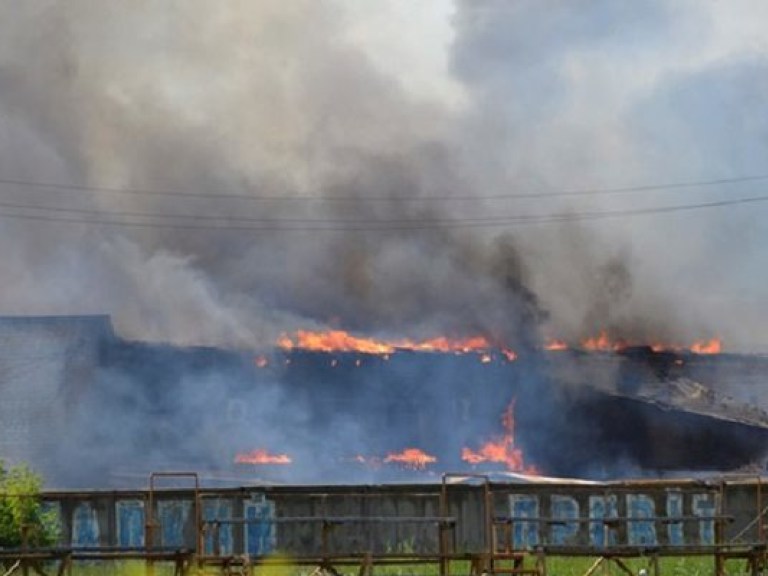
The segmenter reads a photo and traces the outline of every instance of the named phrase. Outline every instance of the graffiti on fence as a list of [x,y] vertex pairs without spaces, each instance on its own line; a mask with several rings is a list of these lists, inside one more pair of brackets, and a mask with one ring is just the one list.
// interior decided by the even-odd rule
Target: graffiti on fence
[[72,524],[71,543],[73,547],[78,548],[97,547],[100,543],[100,532],[97,512],[91,502],[82,502],[74,508],[72,515]]
[[276,533],[274,520],[275,514],[275,503],[267,500],[263,494],[253,494],[244,504],[244,514],[246,521],[244,534],[245,542],[245,549],[250,556],[260,556],[268,554],[274,550],[276,543]]
[[185,539],[184,529],[187,525],[189,516],[192,509],[193,503],[188,500],[166,500],[158,502],[158,514],[160,525],[160,543],[162,548],[184,548],[186,544]]
[[[653,546],[662,543],[674,546],[682,546],[687,544],[710,545],[716,541],[714,531],[717,500],[713,493],[684,494],[679,490],[670,490],[663,493],[592,494],[579,498],[569,495],[510,494],[509,499],[513,544],[517,549],[530,549],[540,544],[557,545],[587,544],[599,548],[621,545],[640,546]],[[685,530],[686,524],[695,524],[697,529]],[[582,514],[582,508],[586,508],[586,514]]]
[[[225,522],[232,518],[233,507],[231,499],[219,498],[211,498],[205,500],[203,506],[203,518],[206,522],[204,545],[205,554],[229,555],[233,553],[233,547],[232,524]],[[220,523],[215,521],[226,521]]]
[[120,500],[115,503],[117,526],[117,542],[119,547],[126,548],[136,548],[144,546],[144,526],[145,522],[144,513],[144,501],[136,499]]

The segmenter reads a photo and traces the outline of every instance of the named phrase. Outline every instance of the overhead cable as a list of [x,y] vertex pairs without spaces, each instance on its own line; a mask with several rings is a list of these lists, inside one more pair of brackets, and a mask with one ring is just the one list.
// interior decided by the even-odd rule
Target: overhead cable
[[[44,213],[24,213],[0,211],[0,218],[107,226],[198,230],[259,232],[296,231],[364,232],[458,228],[485,228],[512,227],[522,225],[583,221],[682,212],[768,202],[768,196],[754,196],[697,203],[595,211],[569,212],[550,214],[528,214],[505,216],[462,218],[367,219],[351,220],[327,219],[296,219],[227,217],[194,215],[176,215],[86,210],[63,208],[45,208],[26,205],[13,205],[17,209],[21,208]],[[221,221],[220,225],[178,222],[173,220],[162,222],[157,221],[114,219],[114,217],[184,219],[214,221]]]
[[387,195],[368,195],[296,194],[264,195],[256,192],[194,191],[84,185],[5,178],[0,178],[0,185],[30,188],[117,195],[193,198],[222,200],[229,199],[264,202],[323,202],[346,203],[375,202],[467,202],[504,201],[524,199],[544,199],[585,196],[618,195],[704,188],[759,182],[768,180],[768,175],[747,175],[725,178],[658,183],[621,187],[591,188],[564,190],[519,191],[500,194],[449,194],[408,196],[395,194]]

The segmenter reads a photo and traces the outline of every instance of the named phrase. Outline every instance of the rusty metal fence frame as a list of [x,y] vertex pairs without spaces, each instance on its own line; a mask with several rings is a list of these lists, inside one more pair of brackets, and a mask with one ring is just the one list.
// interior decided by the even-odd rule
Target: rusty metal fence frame
[[[268,564],[296,565],[314,567],[316,572],[338,575],[341,568],[356,567],[359,576],[370,574],[376,565],[435,565],[440,576],[451,576],[458,561],[470,575],[493,574],[548,574],[547,558],[556,557],[587,557],[596,559],[584,575],[590,576],[601,567],[611,565],[628,576],[635,576],[626,563],[629,558],[645,559],[650,575],[659,576],[659,559],[665,557],[703,556],[713,558],[713,571],[716,576],[726,576],[726,563],[733,560],[745,562],[745,571],[754,576],[764,573],[768,564],[765,536],[765,515],[768,509],[763,503],[762,477],[724,479],[709,489],[717,496],[717,511],[710,516],[643,517],[644,522],[692,522],[713,521],[715,528],[714,544],[708,545],[657,545],[635,546],[621,545],[605,547],[540,545],[532,549],[516,549],[509,535],[515,522],[538,523],[547,526],[563,522],[562,518],[544,516],[517,518],[511,514],[505,517],[494,515],[495,498],[509,496],[511,485],[495,485],[485,474],[444,474],[438,494],[439,515],[426,516],[386,516],[325,514],[252,519],[243,517],[203,518],[202,503],[207,494],[201,490],[197,473],[152,473],[146,495],[146,518],[144,546],[139,548],[99,547],[85,549],[72,547],[36,548],[25,545],[18,549],[0,549],[0,562],[7,574],[45,573],[52,568],[60,576],[70,573],[74,563],[83,561],[144,560],[150,575],[158,563],[171,564],[177,576],[214,569],[224,574],[248,574],[252,567]],[[205,553],[204,537],[226,525],[243,525],[254,521],[283,525],[316,526],[321,553],[280,559],[268,554],[257,556],[238,554]],[[414,524],[435,527],[438,547],[433,553],[383,553],[370,550],[331,550],[328,544],[330,534],[338,526],[353,524]],[[164,549],[156,545],[156,531],[160,524],[154,510],[157,494],[156,480],[169,477],[193,479],[195,542],[194,548]],[[478,481],[483,504],[481,550],[470,552],[457,551],[456,530],[460,518],[450,513],[452,481],[457,476],[464,478],[469,476]],[[754,515],[740,532],[726,540],[726,528],[734,519],[727,511],[728,482],[743,482],[754,491]],[[615,525],[635,521],[639,518],[627,515],[618,517],[594,518],[586,517],[568,518],[568,522],[583,524],[602,522]],[[658,483],[638,481],[614,486],[614,490],[636,490],[645,487],[658,488]],[[746,542],[736,542],[742,534],[756,528],[756,538]]]

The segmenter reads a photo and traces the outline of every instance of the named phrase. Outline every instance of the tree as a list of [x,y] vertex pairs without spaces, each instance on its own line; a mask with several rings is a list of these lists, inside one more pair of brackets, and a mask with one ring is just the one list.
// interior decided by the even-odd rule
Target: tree
[[58,539],[58,521],[54,510],[45,510],[40,496],[43,483],[42,477],[35,473],[27,465],[22,465],[6,468],[5,463],[0,459],[0,547],[12,548],[24,545],[35,546],[49,546],[55,544]]

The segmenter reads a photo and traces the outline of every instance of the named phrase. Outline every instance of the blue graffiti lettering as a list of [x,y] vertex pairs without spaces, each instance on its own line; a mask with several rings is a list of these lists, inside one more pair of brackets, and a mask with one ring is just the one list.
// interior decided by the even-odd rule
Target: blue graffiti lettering
[[675,521],[675,518],[680,518],[683,514],[683,496],[681,492],[676,491],[667,493],[666,510],[666,514],[668,519],[667,528],[667,536],[670,545],[679,546],[684,544],[684,526],[682,520]]
[[609,526],[604,520],[617,517],[618,513],[617,508],[617,499],[615,495],[610,495],[606,496],[590,496],[589,501],[589,535],[591,545],[601,548],[615,545],[617,541],[616,529]]
[[273,551],[276,545],[275,524],[269,521],[275,517],[275,508],[274,503],[269,501],[262,495],[254,495],[251,500],[246,502],[244,506],[245,517],[247,521],[245,529],[245,539],[246,549],[249,555],[256,556],[266,555]]
[[[511,516],[513,524],[513,541],[515,548],[519,549],[530,548],[539,544],[539,522],[538,518],[539,510],[539,502],[536,496],[516,494],[510,496],[510,500]],[[533,520],[526,521],[529,518]]]
[[715,523],[713,518],[716,513],[716,503],[713,496],[708,494],[694,494],[692,498],[693,513],[697,516],[708,517],[699,521],[699,537],[700,543],[705,545],[714,544],[715,540],[714,527]]
[[579,516],[579,506],[577,500],[571,496],[553,495],[551,498],[551,515],[553,522],[551,529],[551,543],[558,545],[564,545],[575,539],[578,535],[579,531],[579,524],[577,520]]
[[72,547],[95,547],[99,545],[100,530],[96,511],[89,502],[83,502],[77,506],[73,512],[72,531]]
[[116,502],[117,530],[117,539],[119,547],[142,547],[144,543],[144,502],[140,500],[125,500]]
[[641,520],[644,518],[653,518],[655,515],[655,504],[652,498],[643,494],[628,494],[626,497],[628,517],[634,519],[627,522],[628,541],[630,545],[655,545],[657,542],[655,523],[653,520]]

